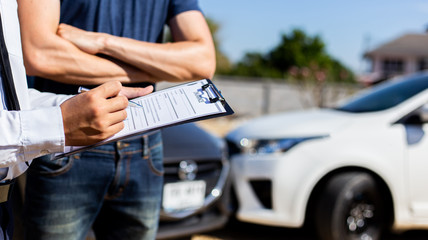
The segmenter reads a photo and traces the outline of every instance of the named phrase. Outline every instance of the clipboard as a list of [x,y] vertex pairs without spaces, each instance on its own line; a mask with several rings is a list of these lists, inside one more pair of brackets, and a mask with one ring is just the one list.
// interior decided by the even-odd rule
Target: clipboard
[[105,144],[148,132],[175,125],[229,115],[233,114],[234,112],[221,93],[210,79],[204,79],[200,80],[181,84],[157,91],[142,97],[132,99],[133,106],[128,106],[127,111],[128,116],[125,122],[125,128],[115,135],[105,140],[93,145],[85,146],[66,146],[65,152],[61,153],[52,154],[50,159],[56,159],[64,157]]

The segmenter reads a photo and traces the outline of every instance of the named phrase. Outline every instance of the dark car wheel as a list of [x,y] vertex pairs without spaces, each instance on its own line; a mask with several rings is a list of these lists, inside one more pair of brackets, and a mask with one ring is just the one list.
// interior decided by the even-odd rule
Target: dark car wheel
[[373,177],[366,173],[361,173],[354,172],[350,173],[345,173],[334,176],[327,183],[324,190],[321,194],[317,205],[315,221],[317,232],[322,240],[352,240],[356,239],[363,240],[378,240],[386,226],[387,220],[386,210],[380,189]]

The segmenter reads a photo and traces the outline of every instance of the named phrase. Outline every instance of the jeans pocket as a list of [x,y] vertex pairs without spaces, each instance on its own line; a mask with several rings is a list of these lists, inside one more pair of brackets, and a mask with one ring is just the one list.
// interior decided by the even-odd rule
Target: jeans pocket
[[44,156],[34,159],[29,169],[31,172],[46,176],[55,176],[63,174],[70,170],[73,164],[74,158],[75,155],[70,156],[53,160],[50,159],[52,158],[48,155]]

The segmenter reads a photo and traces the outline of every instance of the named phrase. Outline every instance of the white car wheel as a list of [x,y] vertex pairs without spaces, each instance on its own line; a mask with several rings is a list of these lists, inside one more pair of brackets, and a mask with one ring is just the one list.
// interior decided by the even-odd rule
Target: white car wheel
[[363,240],[378,240],[386,226],[388,221],[383,198],[379,186],[373,177],[366,173],[350,172],[352,173],[344,173],[334,176],[329,180],[320,196],[315,213],[315,222],[318,234],[322,240],[352,240],[356,239]]

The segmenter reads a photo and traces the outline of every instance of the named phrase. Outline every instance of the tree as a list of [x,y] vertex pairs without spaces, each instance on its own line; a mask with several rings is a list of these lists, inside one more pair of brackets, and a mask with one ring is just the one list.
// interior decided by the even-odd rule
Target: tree
[[243,76],[260,77],[280,78],[281,74],[278,70],[274,68],[269,66],[268,60],[262,54],[255,52],[249,52],[251,53],[246,53],[242,60],[235,65],[228,73],[231,75]]
[[352,72],[341,64],[340,62],[329,56],[325,50],[325,44],[319,36],[310,37],[301,30],[295,29],[289,34],[282,34],[281,38],[281,42],[266,54],[258,53],[247,53],[242,60],[235,64],[228,73],[233,75],[287,79],[292,79],[302,81],[322,82],[326,81],[345,82],[353,82],[354,78]]
[[224,74],[225,73],[230,72],[231,66],[231,64],[227,56],[222,52],[220,44],[220,41],[218,37],[218,32],[220,28],[220,25],[210,18],[206,18],[207,23],[213,38],[214,46],[215,44],[216,62],[216,73],[220,74]]
[[268,54],[269,61],[271,65],[277,69],[285,75],[292,66],[305,67],[309,67],[312,63],[317,63],[317,65],[325,65],[328,60],[328,56],[326,55],[324,50],[325,46],[321,39],[317,36],[312,38],[308,36],[301,30],[296,29],[289,35],[283,34],[279,45],[272,49]]
[[[213,38],[214,46],[215,44],[216,64],[216,73],[219,74],[229,73],[231,69],[232,64],[230,62],[228,58],[222,51],[220,45],[220,41],[218,37],[218,32],[220,28],[220,25],[210,18],[206,18],[207,23]],[[170,31],[170,30],[167,26],[165,30],[164,42],[173,42],[172,37]]]

